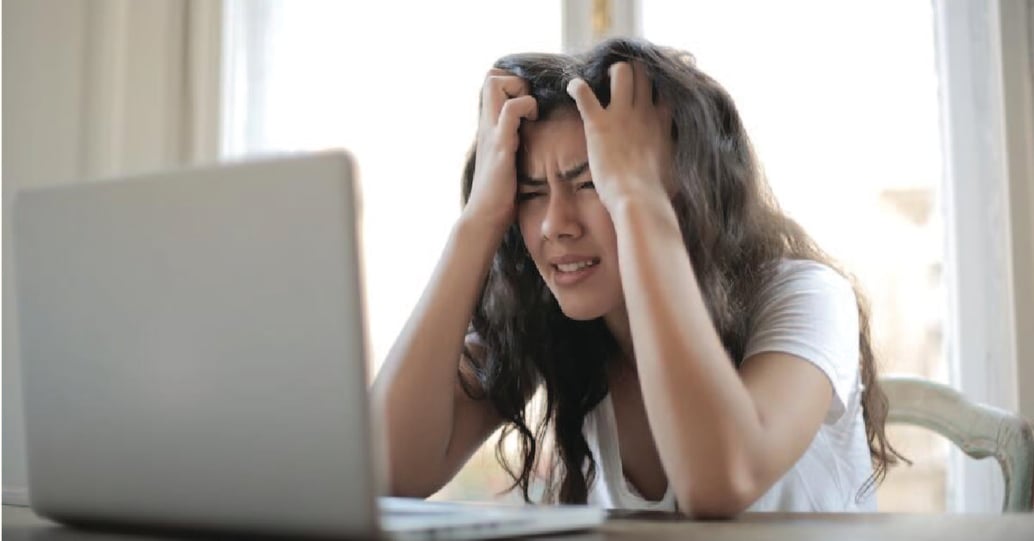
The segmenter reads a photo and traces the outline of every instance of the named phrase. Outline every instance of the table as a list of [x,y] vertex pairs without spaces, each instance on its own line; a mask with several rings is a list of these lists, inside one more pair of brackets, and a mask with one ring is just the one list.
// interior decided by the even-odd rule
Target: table
[[[606,523],[596,531],[542,537],[551,541],[668,540],[695,540],[738,541],[743,540],[842,541],[865,540],[890,541],[898,539],[911,541],[992,540],[1034,540],[1034,514],[837,514],[765,513],[745,514],[733,521],[694,521],[677,514],[653,512],[642,513],[612,512]],[[64,527],[37,516],[29,508],[4,505],[3,510],[3,539],[13,541],[25,540],[42,541],[113,541],[166,540],[188,538],[199,539],[204,537],[183,535],[177,536],[123,532],[117,533],[85,531]]]

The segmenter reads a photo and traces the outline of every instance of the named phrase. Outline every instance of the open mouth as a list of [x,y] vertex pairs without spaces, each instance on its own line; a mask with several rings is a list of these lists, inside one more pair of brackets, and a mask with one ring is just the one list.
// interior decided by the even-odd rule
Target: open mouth
[[591,258],[580,262],[560,264],[552,264],[553,268],[559,272],[564,273],[573,273],[588,268],[594,267],[600,263],[600,258]]
[[552,281],[556,286],[563,287],[573,286],[586,280],[595,273],[601,261],[599,258],[591,258],[581,261],[552,265],[554,272]]

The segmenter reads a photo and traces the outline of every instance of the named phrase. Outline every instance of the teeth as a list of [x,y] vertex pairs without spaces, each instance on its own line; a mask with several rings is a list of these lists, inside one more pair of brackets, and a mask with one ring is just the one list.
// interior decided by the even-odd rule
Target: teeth
[[598,263],[594,261],[589,260],[580,262],[568,264],[560,264],[556,265],[558,269],[562,272],[574,272],[582,269],[588,267],[593,266]]

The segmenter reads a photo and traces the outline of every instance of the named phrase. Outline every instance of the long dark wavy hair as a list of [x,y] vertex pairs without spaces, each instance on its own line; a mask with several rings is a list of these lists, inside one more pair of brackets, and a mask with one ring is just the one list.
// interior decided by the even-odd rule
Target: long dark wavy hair
[[[852,282],[858,300],[859,336],[863,414],[874,471],[858,496],[883,480],[888,466],[903,458],[888,442],[884,430],[888,402],[880,387],[870,337],[868,307],[853,277],[838,267],[796,222],[782,213],[767,184],[731,97],[718,83],[698,69],[691,54],[657,46],[641,40],[611,39],[578,56],[530,53],[506,56],[494,64],[526,80],[538,104],[539,118],[547,118],[554,110],[576,107],[565,88],[573,76],[586,80],[604,107],[610,102],[608,68],[617,61],[638,61],[648,69],[656,96],[672,107],[676,192],[672,199],[687,250],[710,316],[729,356],[737,366],[741,363],[758,293],[783,259],[813,260],[831,266]],[[608,366],[617,358],[618,344],[601,319],[580,322],[566,317],[536,269],[516,223],[506,231],[474,310],[468,337],[480,345],[477,353],[466,347],[459,377],[469,397],[490,400],[505,423],[495,455],[527,500],[546,436],[552,436],[554,448],[543,500],[584,504],[597,467],[582,430],[585,417],[608,393]],[[539,388],[545,389],[543,414],[534,432],[530,426],[526,401]],[[517,432],[522,462],[512,465],[504,452],[504,436]],[[464,205],[471,193],[476,147],[468,158],[461,183]]]

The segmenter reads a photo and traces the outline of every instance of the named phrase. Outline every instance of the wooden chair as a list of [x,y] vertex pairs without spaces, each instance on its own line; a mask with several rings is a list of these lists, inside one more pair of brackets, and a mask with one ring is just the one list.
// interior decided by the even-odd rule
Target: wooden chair
[[1032,511],[1034,506],[1034,431],[1030,423],[1016,414],[971,401],[954,389],[942,384],[912,376],[884,376],[879,380],[889,402],[887,422],[916,425],[932,430],[949,439],[970,457],[980,459],[992,456],[996,458],[1002,469],[1005,487],[1003,511]]

